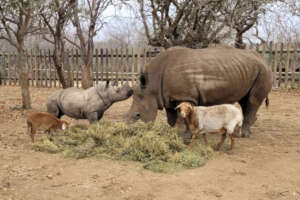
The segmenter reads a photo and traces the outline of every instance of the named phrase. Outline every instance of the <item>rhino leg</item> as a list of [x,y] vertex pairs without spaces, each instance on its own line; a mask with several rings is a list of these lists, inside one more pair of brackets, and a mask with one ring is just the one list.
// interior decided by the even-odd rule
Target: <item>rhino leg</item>
[[[249,137],[251,133],[250,128],[255,122],[257,119],[256,115],[259,108],[263,101],[263,99],[266,97],[259,97],[260,95],[253,93],[250,95],[248,95],[239,101],[240,106],[241,105],[244,118],[243,122],[242,131],[242,137]],[[235,135],[238,136],[236,132],[235,131]]]
[[98,114],[97,118],[98,117],[97,119],[98,121],[102,118],[103,114],[103,112],[99,112],[96,114]]
[[98,113],[96,112],[89,112],[91,113],[87,113],[86,116],[88,120],[90,123],[91,124],[97,121],[98,119]]
[[102,118],[103,114],[103,112],[92,112],[87,114],[87,119],[89,120],[90,124],[94,123],[94,122],[98,121]]
[[174,109],[170,108],[166,108],[166,112],[167,116],[168,124],[173,127],[176,123],[177,119],[177,111]]
[[53,103],[54,104],[47,104],[47,112],[54,115],[58,118],[60,119],[64,114],[59,108],[58,105]]

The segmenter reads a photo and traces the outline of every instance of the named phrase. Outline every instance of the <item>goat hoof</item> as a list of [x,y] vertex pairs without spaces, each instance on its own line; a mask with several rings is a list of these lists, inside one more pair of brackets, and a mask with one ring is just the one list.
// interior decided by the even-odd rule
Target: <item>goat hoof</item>
[[227,151],[228,156],[229,155],[232,155],[233,154],[233,150],[231,150]]
[[192,134],[189,132],[185,132],[183,135],[184,140],[191,139],[192,139]]

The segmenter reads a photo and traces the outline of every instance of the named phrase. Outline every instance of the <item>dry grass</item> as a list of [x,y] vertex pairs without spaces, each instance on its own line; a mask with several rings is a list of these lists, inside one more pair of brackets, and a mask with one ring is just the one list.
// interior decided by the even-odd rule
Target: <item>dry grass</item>
[[45,137],[33,145],[34,150],[52,153],[62,152],[67,157],[79,159],[89,157],[107,158],[117,160],[122,160],[137,161],[142,163],[144,168],[157,172],[169,172],[179,168],[195,168],[204,165],[207,160],[212,157],[213,153],[212,147],[203,145],[199,142],[195,143],[192,150],[188,150],[181,137],[178,129],[172,128],[162,121],[158,121],[155,123],[148,123],[138,122],[134,124],[128,125],[121,122],[108,122],[102,121],[92,125],[88,128],[81,126],[74,126],[65,132],[61,132],[53,137]]

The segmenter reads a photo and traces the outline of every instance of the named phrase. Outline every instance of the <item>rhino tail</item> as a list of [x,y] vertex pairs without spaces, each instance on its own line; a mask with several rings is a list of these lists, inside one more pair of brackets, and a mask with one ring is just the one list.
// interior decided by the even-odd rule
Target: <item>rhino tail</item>
[[269,100],[268,96],[266,96],[265,103],[267,110],[269,105]]

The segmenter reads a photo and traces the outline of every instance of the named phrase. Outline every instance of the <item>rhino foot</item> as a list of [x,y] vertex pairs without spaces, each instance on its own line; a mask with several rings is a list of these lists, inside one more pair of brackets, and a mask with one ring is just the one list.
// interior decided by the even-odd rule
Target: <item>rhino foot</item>
[[244,129],[243,131],[242,129],[242,133],[241,137],[246,138],[250,137],[251,133],[252,132],[248,129]]

